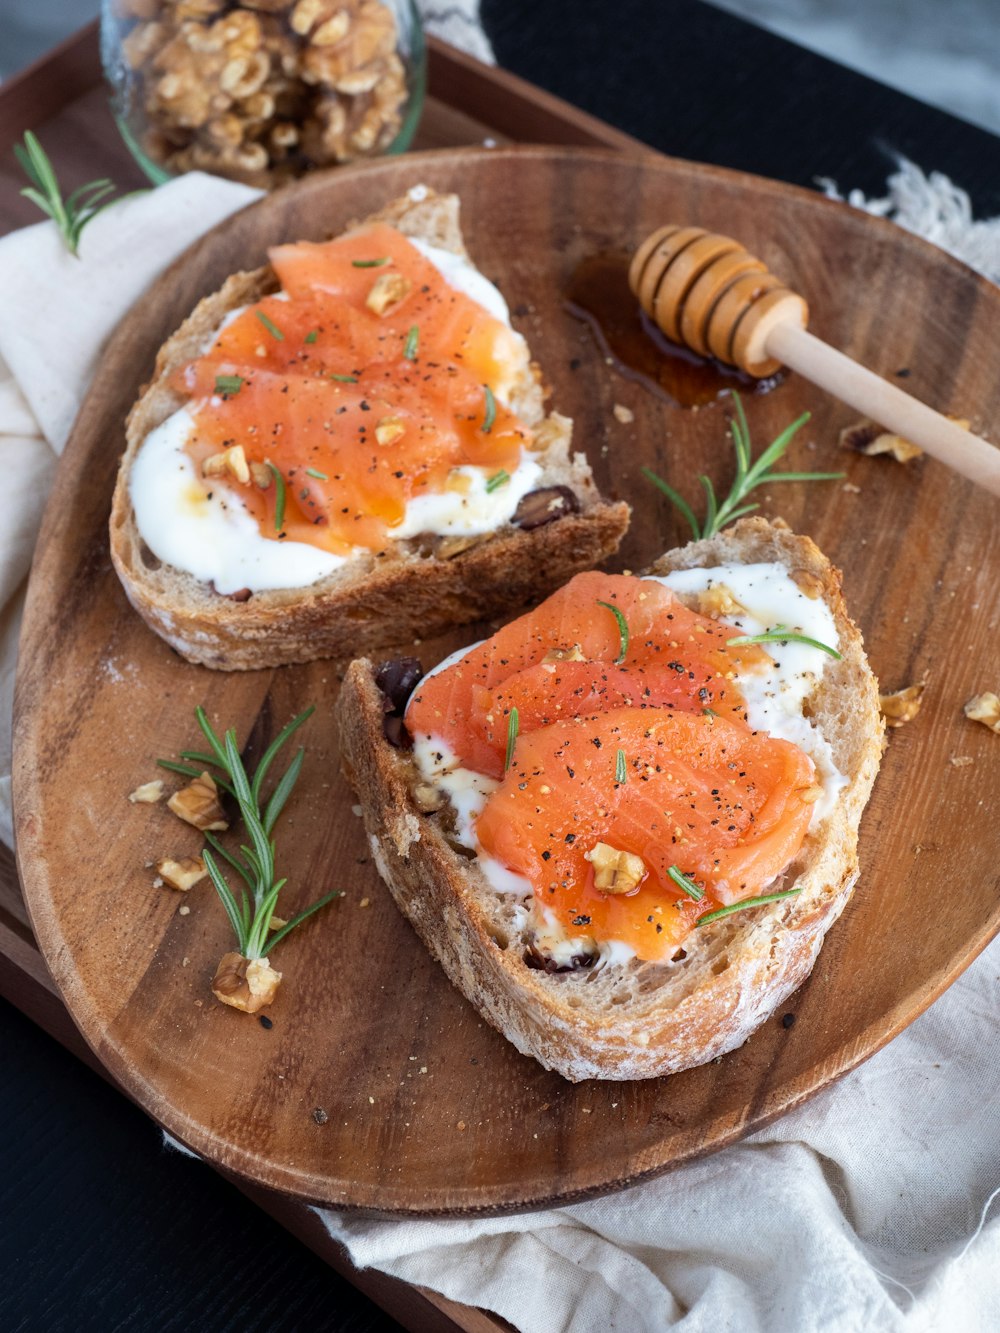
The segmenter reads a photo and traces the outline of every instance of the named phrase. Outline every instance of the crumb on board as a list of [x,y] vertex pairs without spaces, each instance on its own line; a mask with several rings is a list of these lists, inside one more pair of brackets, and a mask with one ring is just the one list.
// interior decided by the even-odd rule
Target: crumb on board
[[974,763],[974,757],[967,755],[955,755],[950,757],[949,761],[950,765],[957,768],[969,766]]
[[889,728],[897,728],[915,719],[919,712],[922,704],[922,695],[926,687],[926,680],[890,693],[879,694],[879,709]]
[[634,414],[631,409],[624,405],[619,403],[615,403],[612,410],[616,421],[622,424],[631,424],[635,419]]
[[131,803],[154,804],[160,801],[163,795],[164,784],[162,779],[156,779],[139,786],[129,794],[128,799]]
[[971,720],[981,723],[995,733],[1000,735],[1000,699],[994,692],[984,692],[975,696],[966,702],[963,709],[965,716]]

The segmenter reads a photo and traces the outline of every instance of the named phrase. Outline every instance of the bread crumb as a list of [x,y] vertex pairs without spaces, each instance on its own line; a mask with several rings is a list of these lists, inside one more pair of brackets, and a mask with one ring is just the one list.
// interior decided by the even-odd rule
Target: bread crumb
[[361,899],[359,903],[359,908],[368,908],[370,905],[370,898],[366,897]]
[[974,764],[974,756],[960,755],[951,757],[948,762],[954,767],[964,767]]
[[420,1075],[427,1074],[428,1070],[428,1066],[421,1066],[419,1070]]
[[369,1104],[374,1105],[375,1101],[374,1097],[370,1095],[368,1098]]
[[845,482],[842,487],[843,491],[850,494],[861,494],[861,488],[853,483]]
[[963,709],[965,716],[971,720],[979,722],[995,733],[1000,735],[1000,699],[994,692],[984,692],[967,701]]
[[456,1128],[461,1132],[466,1129],[466,1123],[462,1120],[458,1120]]
[[165,881],[161,876],[157,875],[152,882],[152,887],[157,888],[163,887]]
[[189,915],[191,910],[189,906],[183,903],[178,910],[178,914],[184,916]]
[[153,804],[159,802],[163,795],[163,779],[157,779],[141,785],[129,794],[128,799],[131,803]]
[[362,813],[362,808],[360,804],[355,804],[351,806],[352,810],[352,814],[357,817],[361,817]]
[[613,407],[613,414],[616,420],[622,424],[631,424],[634,420],[634,413],[626,406],[617,402]]
[[188,956],[184,956],[182,959],[182,967],[186,967],[189,966],[190,960]]

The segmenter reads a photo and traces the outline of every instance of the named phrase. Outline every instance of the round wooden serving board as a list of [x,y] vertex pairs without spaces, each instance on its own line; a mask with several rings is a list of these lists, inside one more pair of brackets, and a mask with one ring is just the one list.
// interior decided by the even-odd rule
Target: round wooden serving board
[[[891,738],[862,832],[860,886],[807,983],[743,1048],[704,1068],[644,1083],[571,1085],[515,1052],[451,987],[397,912],[374,870],[339,767],[331,712],[339,681],[335,663],[228,676],[184,664],[132,614],[109,563],[106,523],[125,417],[165,338],[232,270],[260,265],[270,243],[330,235],[418,182],[461,193],[465,238],[478,265],[500,285],[604,489],[632,502],[635,520],[615,568],[637,569],[688,535],[639,470],[647,463],[694,500],[702,470],[726,490],[733,471],[725,399],[696,411],[676,409],[609,365],[589,331],[565,310],[564,293],[580,259],[599,251],[629,250],[663,220],[691,222],[736,236],[811,302],[814,332],[917,394],[990,436],[1000,419],[1000,382],[994,365],[1000,293],[969,270],[890,224],[785,185],[683,162],[588,151],[534,149],[433,153],[310,178],[238,214],[195,245],[133,309],[107,348],[57,475],[35,561],[24,624],[17,695],[15,779],[19,868],[38,941],[75,1021],[116,1079],[172,1134],[222,1167],[308,1201],[400,1215],[515,1210],[611,1190],[720,1147],[796,1105],[879,1048],[941,993],[1000,927],[998,904],[1000,739],[962,717],[963,701],[998,685],[999,503],[928,459],[903,466],[838,450],[838,432],[857,415],[794,377],[746,404],[758,449],[805,408],[814,416],[787,458],[790,468],[844,468],[849,482],[775,487],[763,510],[810,534],[844,571],[847,600],[886,689],[929,679],[922,714]],[[152,886],[154,859],[196,852],[201,839],[160,806],[130,805],[127,793],[156,775],[155,760],[196,742],[195,704],[257,752],[292,714],[313,703],[303,777],[278,830],[285,914],[333,886],[347,895],[277,948],[275,961],[285,975],[267,1027],[212,1000],[208,982],[230,939],[222,910],[207,880],[185,897]],[[427,665],[483,631],[475,626],[417,649]]]

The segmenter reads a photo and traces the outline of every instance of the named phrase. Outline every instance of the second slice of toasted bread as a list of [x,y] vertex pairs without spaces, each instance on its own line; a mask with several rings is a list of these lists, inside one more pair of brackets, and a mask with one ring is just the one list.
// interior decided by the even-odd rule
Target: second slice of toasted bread
[[545,972],[525,962],[530,944],[510,895],[496,892],[469,853],[456,848],[436,815],[423,813],[415,795],[415,771],[407,753],[389,744],[384,735],[385,703],[368,660],[351,664],[338,704],[344,770],[358,794],[374,859],[396,902],[450,978],[483,1015],[519,1049],[569,1079],[637,1079],[672,1073],[707,1061],[742,1044],[809,975],[825,935],[848,902],[858,874],[858,826],[879,765],[883,733],[875,679],[867,663],[860,634],[844,608],[839,574],[811,541],[761,519],[746,519],[719,535],[665,555],[648,572],[659,575],[681,568],[771,562],[807,581],[833,612],[842,659],[830,663],[809,700],[810,714],[832,748],[833,760],[847,781],[832,811],[809,834],[785,876],[785,886],[800,890],[795,897],[734,914],[692,931],[676,961],[611,963],[588,972]]

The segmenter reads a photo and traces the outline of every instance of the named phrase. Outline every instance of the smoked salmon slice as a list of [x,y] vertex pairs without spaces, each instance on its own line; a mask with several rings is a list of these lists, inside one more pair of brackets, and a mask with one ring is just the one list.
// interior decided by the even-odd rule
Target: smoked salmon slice
[[266,468],[260,484],[235,488],[268,538],[303,541],[343,555],[360,548],[381,550],[403,520],[410,500],[466,484],[456,470],[472,466],[502,480],[516,469],[533,433],[504,402],[528,364],[523,343],[507,325],[446,281],[435,265],[394,228],[381,223],[324,244],[301,243],[274,248],[268,256],[284,290],[248,306],[221,330],[208,350],[175,372],[174,386],[189,397],[196,425],[187,445],[197,464],[234,444],[242,445],[248,461]]

